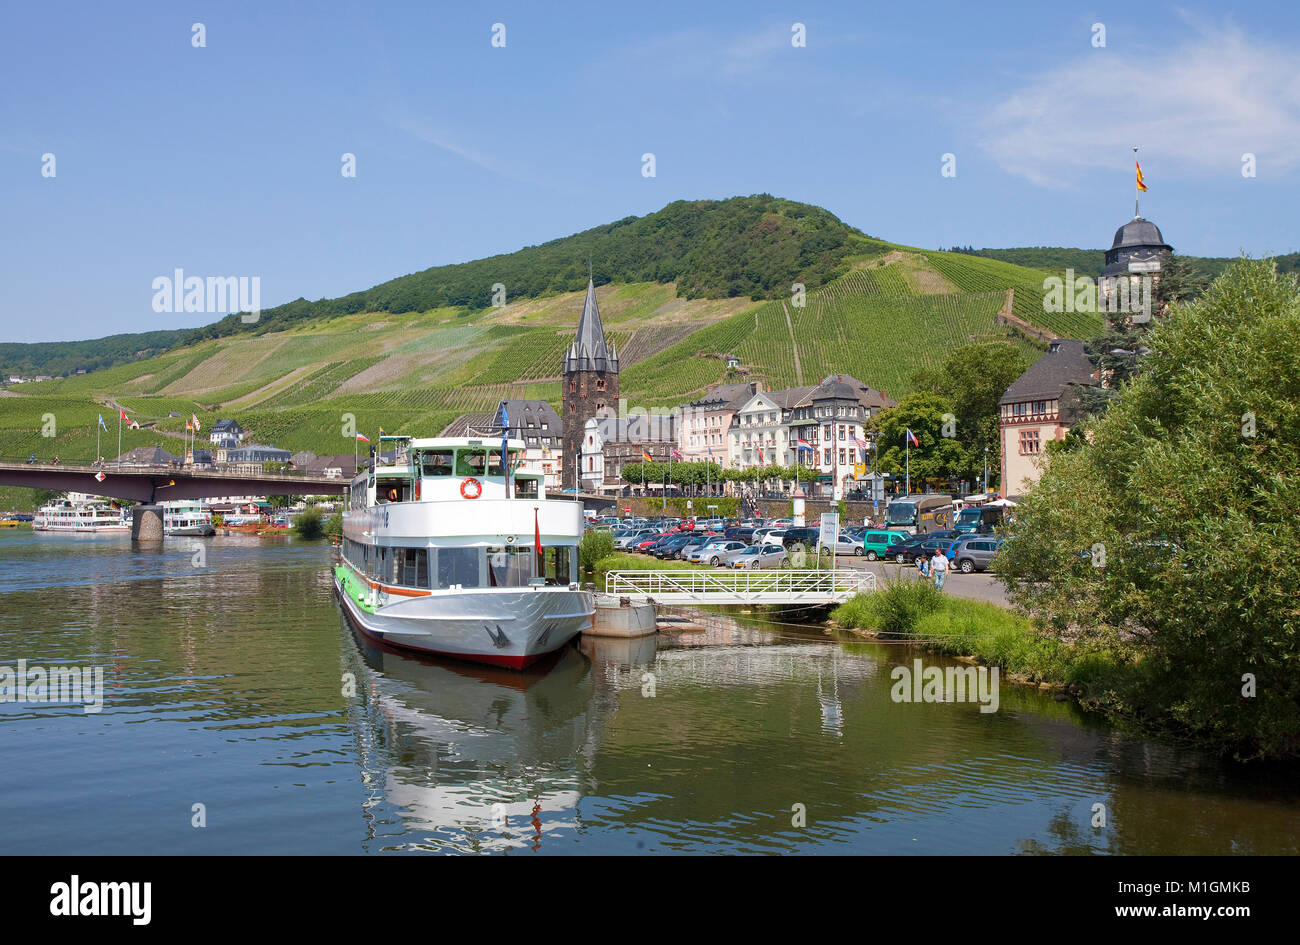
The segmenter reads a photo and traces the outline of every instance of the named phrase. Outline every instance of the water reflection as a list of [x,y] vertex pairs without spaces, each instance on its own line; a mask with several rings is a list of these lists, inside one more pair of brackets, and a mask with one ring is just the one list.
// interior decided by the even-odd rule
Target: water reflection
[[537,851],[547,836],[576,830],[580,793],[576,767],[556,760],[576,759],[593,748],[599,732],[591,707],[595,686],[589,661],[571,646],[526,672],[427,659],[382,648],[356,633],[344,622],[344,671],[353,673],[357,682],[358,748],[368,811],[378,806],[390,807],[409,836],[394,844],[381,824],[372,829],[366,840],[378,839],[383,849],[440,849],[465,852],[503,851],[524,846]]

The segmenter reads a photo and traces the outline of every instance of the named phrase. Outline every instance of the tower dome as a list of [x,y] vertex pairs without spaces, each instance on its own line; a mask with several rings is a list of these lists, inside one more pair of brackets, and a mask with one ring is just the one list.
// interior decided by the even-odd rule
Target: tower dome
[[[1105,266],[1101,273],[1103,277],[1117,276],[1134,271],[1158,271],[1160,258],[1165,253],[1171,251],[1172,247],[1165,243],[1159,227],[1150,221],[1137,216],[1117,229],[1111,248],[1105,253]],[[1130,269],[1130,263],[1137,263],[1142,267],[1137,270]]]

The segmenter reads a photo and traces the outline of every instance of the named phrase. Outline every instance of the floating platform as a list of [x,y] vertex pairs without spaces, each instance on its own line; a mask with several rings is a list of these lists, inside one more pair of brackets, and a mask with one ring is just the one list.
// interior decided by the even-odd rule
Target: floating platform
[[591,636],[632,638],[652,635],[657,632],[656,609],[653,603],[635,602],[623,597],[597,597],[595,617],[592,628],[583,633]]

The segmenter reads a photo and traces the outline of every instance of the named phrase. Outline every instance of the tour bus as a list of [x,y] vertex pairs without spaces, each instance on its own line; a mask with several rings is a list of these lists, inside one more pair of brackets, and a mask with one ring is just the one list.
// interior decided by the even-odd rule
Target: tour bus
[[894,498],[888,505],[886,523],[889,528],[901,530],[914,535],[952,529],[954,517],[953,501],[950,496],[941,494],[915,495]]

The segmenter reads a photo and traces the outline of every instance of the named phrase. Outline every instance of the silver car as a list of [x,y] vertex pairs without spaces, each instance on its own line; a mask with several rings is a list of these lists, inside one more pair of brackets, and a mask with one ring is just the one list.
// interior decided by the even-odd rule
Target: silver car
[[789,567],[788,555],[784,547],[778,544],[749,545],[727,556],[725,563],[728,567],[740,569],[755,569]]
[[711,542],[696,550],[692,551],[686,560],[697,563],[715,566],[722,564],[725,557],[729,554],[741,550],[746,547],[744,542],[732,540],[721,540]]

